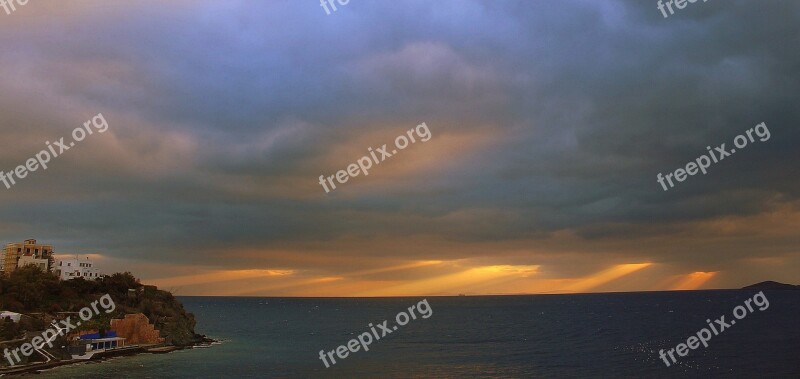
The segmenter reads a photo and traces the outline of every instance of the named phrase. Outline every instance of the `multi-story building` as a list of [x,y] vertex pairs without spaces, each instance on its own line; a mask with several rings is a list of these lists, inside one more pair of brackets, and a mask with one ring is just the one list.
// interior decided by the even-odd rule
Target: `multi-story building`
[[5,246],[2,262],[2,271],[6,273],[10,273],[19,267],[18,263],[22,256],[30,256],[30,259],[43,259],[48,261],[45,271],[51,271],[53,263],[53,245],[38,244],[35,239],[29,239],[21,243],[10,243]]
[[87,279],[96,279],[102,277],[103,275],[92,260],[88,256],[81,260],[77,255],[75,258],[64,259],[58,260],[54,268],[54,271],[60,280],[67,280],[81,277]]
[[38,267],[43,271],[47,272],[50,265],[48,259],[35,258],[31,253],[27,253],[22,256],[18,259],[17,267],[23,267],[29,265],[34,265]]

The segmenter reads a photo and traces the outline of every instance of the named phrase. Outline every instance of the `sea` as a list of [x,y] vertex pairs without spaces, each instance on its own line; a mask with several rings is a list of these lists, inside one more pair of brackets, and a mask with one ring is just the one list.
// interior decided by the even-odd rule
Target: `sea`
[[[38,374],[42,378],[548,378],[800,378],[800,291],[764,291],[769,306],[762,311],[751,302],[753,310],[740,319],[733,318],[734,309],[758,293],[752,290],[693,291],[512,296],[407,297],[392,298],[303,298],[179,297],[185,308],[196,315],[198,331],[221,342],[211,347],[189,349],[161,355],[145,354],[55,368]],[[675,354],[676,362],[668,367],[659,356],[659,350],[674,348],[723,315],[730,326],[682,357]],[[341,359],[333,353],[337,363],[326,367],[318,352],[334,350],[365,333],[381,338]],[[428,319],[415,312],[416,318],[400,316],[401,327],[396,316],[423,301],[429,305]],[[390,334],[377,326],[386,320]]]

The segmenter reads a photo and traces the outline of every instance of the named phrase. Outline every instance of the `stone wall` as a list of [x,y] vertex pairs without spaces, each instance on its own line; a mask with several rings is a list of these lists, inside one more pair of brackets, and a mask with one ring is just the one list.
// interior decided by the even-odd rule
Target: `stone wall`
[[160,336],[160,332],[156,330],[154,326],[149,323],[149,319],[142,313],[128,314],[122,319],[112,319],[110,325],[112,330],[116,331],[118,336],[126,339],[125,342],[126,345],[139,344],[153,344],[164,343],[165,339]]

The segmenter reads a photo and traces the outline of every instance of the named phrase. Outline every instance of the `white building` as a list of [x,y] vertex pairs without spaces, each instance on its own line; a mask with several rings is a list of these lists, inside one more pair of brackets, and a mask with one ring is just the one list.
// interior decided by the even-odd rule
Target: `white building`
[[7,311],[0,311],[0,320],[2,320],[8,317],[9,318],[13,321],[18,323],[19,322],[22,315],[19,313]]
[[60,280],[68,280],[81,277],[87,279],[96,279],[104,275],[95,265],[95,264],[88,256],[83,259],[81,259],[76,256],[76,258],[62,259],[58,261],[54,268],[54,271]]

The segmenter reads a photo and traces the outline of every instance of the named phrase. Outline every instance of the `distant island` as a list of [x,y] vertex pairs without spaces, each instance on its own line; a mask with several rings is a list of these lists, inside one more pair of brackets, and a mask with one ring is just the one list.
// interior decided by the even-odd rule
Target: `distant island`
[[744,287],[741,289],[754,290],[800,290],[800,285],[794,285],[781,283],[773,281],[766,281]]
[[[197,345],[207,345],[214,341],[194,332],[196,322],[194,316],[186,311],[170,292],[143,284],[129,272],[112,274],[87,280],[82,277],[61,281],[55,273],[44,271],[36,265],[25,265],[0,277],[0,355],[0,375],[34,371],[85,360],[147,352],[161,353]],[[75,325],[68,329],[67,324]]]

